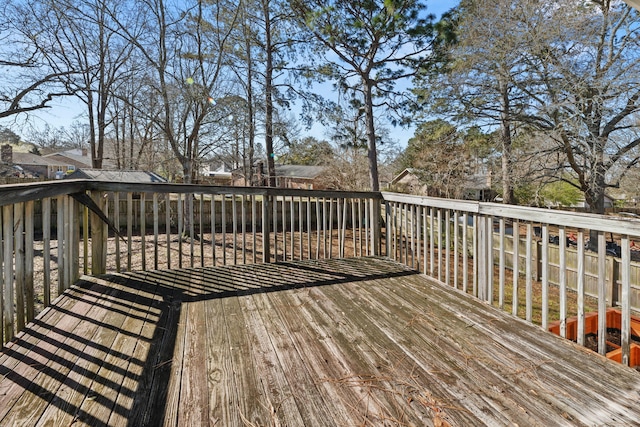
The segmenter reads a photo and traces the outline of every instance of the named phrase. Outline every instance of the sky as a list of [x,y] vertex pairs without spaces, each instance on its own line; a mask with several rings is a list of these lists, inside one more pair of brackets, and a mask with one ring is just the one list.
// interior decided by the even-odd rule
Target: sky
[[[84,112],[83,104],[82,106],[78,100],[70,99],[56,101],[51,104],[51,108],[34,113],[29,119],[27,124],[25,124],[24,118],[16,117],[0,120],[0,125],[9,127],[15,132],[21,135],[25,140],[28,135],[30,127],[40,129],[47,124],[54,129],[63,126],[68,129],[74,121],[83,121],[82,116]],[[458,4],[460,0],[426,0],[427,8],[427,12],[435,15],[438,20],[444,13]],[[405,147],[409,139],[413,136],[414,128],[405,129],[397,127],[390,129],[390,135],[401,147]],[[307,130],[303,129],[303,136],[313,136],[319,139],[327,139],[326,130],[319,124]]]

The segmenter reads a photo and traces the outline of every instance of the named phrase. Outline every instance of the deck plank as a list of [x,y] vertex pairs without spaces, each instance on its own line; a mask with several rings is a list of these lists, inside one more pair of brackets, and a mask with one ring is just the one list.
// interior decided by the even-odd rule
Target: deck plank
[[[39,418],[43,420],[50,420],[55,425],[70,425],[74,423],[83,423],[99,425],[105,423],[106,419],[102,420],[86,412],[81,407],[83,402],[87,397],[98,400],[103,405],[109,405],[110,402],[103,398],[106,394],[93,392],[94,383],[96,378],[100,379],[99,374],[116,334],[115,328],[119,328],[126,318],[126,314],[117,312],[113,313],[110,309],[110,301],[118,301],[121,289],[116,286],[108,286],[101,285],[109,291],[98,297],[101,305],[94,305],[92,310],[88,311],[85,316],[93,321],[87,322],[78,319],[78,327],[71,329],[64,329],[69,333],[68,344],[79,352],[75,362],[69,357],[69,363],[76,363],[70,369],[57,391],[53,400]],[[89,337],[90,342],[82,343],[77,337]],[[112,328],[106,327],[110,323]],[[109,407],[107,415],[111,412]],[[25,425],[28,419],[24,419]]]
[[340,354],[344,369],[341,376],[331,372],[321,380],[332,382],[339,388],[344,389],[348,395],[356,394],[358,401],[350,403],[350,409],[358,424],[367,425],[367,424],[380,425],[387,421],[393,420],[398,423],[412,423],[416,425],[423,425],[422,420],[413,413],[409,416],[402,411],[403,396],[396,393],[389,381],[389,373],[384,371],[384,366],[392,363],[385,352],[394,350],[388,347],[378,353],[373,347],[373,343],[381,337],[375,335],[369,336],[371,329],[356,307],[345,301],[338,301],[332,298],[331,290],[332,286],[310,290],[318,295],[313,302],[307,301],[304,306],[312,318],[311,322],[318,325],[318,331],[332,331],[323,339],[323,344],[333,345]]
[[[127,303],[121,307],[120,315],[109,318],[109,322],[94,338],[94,342],[109,348],[108,353],[104,355],[103,361],[90,386],[91,392],[86,395],[80,407],[80,412],[85,413],[94,420],[99,420],[106,425],[114,414],[122,416],[127,414],[131,407],[125,404],[118,398],[122,395],[132,397],[136,391],[135,383],[136,377],[133,371],[137,369],[130,364],[143,365],[140,361],[133,359],[133,355],[137,343],[141,341],[141,334],[147,318],[147,312],[151,310],[150,301],[153,301],[155,287],[149,290],[139,287],[118,285],[121,290],[118,297]],[[131,388],[124,384],[129,377],[135,381],[130,384]],[[97,396],[113,396],[109,399],[101,401]]]
[[[133,344],[135,346],[131,352],[131,356],[124,364],[127,368],[127,374],[124,379],[120,390],[115,400],[115,407],[133,408],[136,395],[143,388],[139,386],[140,381],[144,376],[144,362],[150,352],[151,345],[154,335],[156,325],[161,315],[159,307],[160,303],[159,297],[157,294],[158,287],[154,283],[150,288],[143,290],[145,298],[138,298],[137,305],[140,313],[145,313],[144,321],[139,318],[132,320],[128,328],[130,330],[138,330],[135,326],[138,322],[142,322],[139,332],[139,337],[136,341],[126,337],[130,345]],[[107,424],[111,426],[126,425],[129,417],[130,413],[121,413],[117,411],[113,411]],[[131,389],[135,393],[128,393]],[[141,276],[144,280],[145,275]],[[143,304],[146,300],[147,304]]]
[[[340,293],[331,300],[342,301],[356,307],[369,305],[369,310],[363,312],[364,320],[373,324],[372,332],[378,329],[381,333],[375,341],[385,348],[395,348],[395,353],[408,360],[406,364],[416,379],[413,392],[428,396],[425,404],[428,410],[428,416],[435,420],[444,416],[455,420],[461,425],[473,424],[491,404],[497,412],[509,411],[512,422],[523,425],[537,425],[524,414],[519,415],[519,406],[510,404],[513,398],[523,399],[527,392],[510,386],[508,378],[501,377],[504,372],[496,373],[498,366],[491,362],[491,356],[475,352],[473,347],[461,348],[456,335],[451,330],[461,331],[466,341],[469,337],[466,324],[457,324],[431,307],[431,312],[410,310],[410,301],[406,300],[395,306],[389,297],[395,293],[393,287],[386,288],[381,284],[375,283],[382,286],[369,286],[367,290],[360,288],[350,290],[345,287],[330,290]],[[487,378],[491,378],[494,387],[502,387],[502,392],[498,394],[481,388],[486,382]],[[490,354],[500,353],[500,348],[492,348],[493,342],[486,342]],[[379,292],[371,298],[367,297],[372,288]],[[386,312],[384,316],[379,315],[386,307]]]
[[[238,393],[238,383],[234,373],[234,368],[231,355],[233,350],[227,327],[227,318],[221,303],[205,304],[206,337],[207,345],[206,351],[208,390],[209,425],[213,426],[234,425],[242,425],[238,410],[240,403],[240,397]],[[206,271],[204,280],[215,285],[219,285],[219,278]]]
[[[148,333],[153,333],[147,354],[141,353],[139,358],[143,363],[142,375],[138,377],[137,388],[132,384],[136,391],[132,404],[127,425],[134,426],[158,426],[164,423],[165,411],[156,409],[156,402],[162,402],[166,401],[168,390],[167,386],[173,368],[173,356],[180,313],[180,297],[181,289],[179,285],[181,272],[177,271],[147,272],[144,277],[137,273],[131,273],[127,275],[136,286],[151,285],[157,285],[158,289],[157,293],[159,298],[154,300],[155,308],[159,313],[155,323]],[[136,284],[144,281],[144,284]]]
[[[324,417],[329,424],[340,425],[357,425],[351,406],[356,405],[358,401],[357,397],[347,393],[343,393],[334,383],[326,380],[334,375],[336,370],[341,369],[341,355],[335,353],[335,348],[323,344],[327,338],[326,332],[320,330],[317,324],[303,308],[303,303],[296,298],[297,292],[285,292],[275,295],[269,295],[270,299],[278,299],[280,303],[274,303],[278,308],[278,315],[292,342],[300,356],[296,360],[300,367],[304,367],[308,372],[310,384],[305,386],[309,391],[312,386],[316,388],[322,400],[313,403],[320,408],[327,408],[331,417]],[[322,417],[323,411],[316,415]],[[308,409],[312,408],[309,404]]]
[[281,316],[284,302],[278,296],[283,294],[274,293],[270,295],[260,293],[253,296],[256,309],[262,317],[268,330],[278,361],[286,375],[287,383],[300,414],[302,425],[327,426],[335,425],[335,420],[330,420],[321,415],[335,412],[334,408],[330,408],[325,396],[319,390],[317,382],[311,374],[305,360],[309,351],[308,348],[301,348],[297,346],[289,328],[285,325]]
[[[118,293],[116,289],[97,284],[93,284],[90,290],[84,293],[74,290],[73,295],[80,299],[54,327],[41,336],[41,340],[37,347],[26,356],[11,374],[21,376],[21,381],[30,381],[27,386],[21,386],[22,390],[10,412],[0,420],[1,425],[32,425],[47,408],[60,408],[61,412],[74,418],[78,416],[78,406],[67,398],[79,391],[83,394],[88,393],[87,374],[100,358],[101,347],[91,345],[92,338],[98,330],[100,322],[104,317],[109,315],[108,304],[96,304]],[[21,384],[14,380],[16,386]],[[57,418],[52,414],[51,419]]]
[[[188,303],[182,313],[181,322],[185,322],[184,337],[184,347],[182,355],[175,353],[174,361],[181,356],[183,361],[182,370],[183,374],[181,379],[179,399],[176,403],[178,410],[176,425],[190,426],[195,425],[207,425],[209,417],[208,399],[207,365],[206,360],[202,355],[206,354],[207,349],[205,322],[205,300]],[[170,420],[166,420],[165,424],[174,425]]]
[[[10,397],[3,401],[3,405],[0,408],[0,419],[6,415],[19,395],[15,390],[21,391],[23,387],[18,382],[21,380],[16,376],[20,375],[20,370],[25,368],[20,363],[30,357],[30,352],[41,342],[43,337],[46,337],[51,329],[51,325],[56,325],[68,310],[75,305],[77,301],[73,298],[57,299],[57,305],[46,309],[41,313],[38,319],[30,325],[31,327],[21,332],[10,342],[5,347],[0,356],[0,395]],[[75,289],[70,289],[68,293],[73,293]],[[25,363],[30,366],[30,362],[28,359]]]
[[253,362],[251,341],[246,329],[247,322],[238,297],[231,297],[221,299],[225,320],[225,325],[229,339],[232,367],[236,383],[223,385],[226,387],[233,386],[233,390],[229,387],[224,394],[235,394],[239,407],[232,409],[236,410],[242,424],[259,425],[266,423],[272,417],[264,403],[263,392],[260,382],[258,373]]
[[[530,423],[541,425],[576,425],[580,419],[603,419],[602,406],[592,404],[605,396],[615,396],[630,386],[629,376],[620,374],[621,366],[572,343],[552,335],[515,317],[504,317],[500,311],[487,310],[485,304],[473,299],[458,299],[456,317],[449,316],[453,307],[450,289],[431,285],[428,297],[430,307],[441,310],[435,317],[446,317],[450,324],[444,331],[458,343],[463,343],[473,365],[485,372],[477,380],[486,382],[489,378],[496,393],[487,392],[490,402],[501,402],[512,411],[509,415],[523,413]],[[637,414],[629,410],[629,406],[639,401],[639,387],[629,394],[626,406],[619,407],[617,403],[606,407],[607,420],[615,425],[629,425],[637,422]],[[415,287],[406,282],[401,284],[407,296],[407,305],[421,297]],[[529,413],[535,414],[535,419],[530,419]],[[596,378],[608,378],[602,382]],[[427,336],[423,331],[418,336]],[[631,377],[637,372],[628,372]],[[573,347],[570,353],[567,347]],[[460,335],[460,331],[468,332]]]
[[37,318],[35,322],[0,354],[0,425],[148,426],[291,425],[457,425],[633,425],[640,417],[640,374],[533,326],[389,260],[378,258],[360,258],[118,274],[86,278]]
[[270,328],[270,324],[264,322],[255,300],[255,295],[238,299],[241,309],[245,315],[245,326],[252,349],[252,359],[261,389],[261,399],[259,403],[267,410],[275,425],[275,420],[286,420],[281,424],[288,425],[305,425],[297,405],[295,396],[291,389],[284,370],[279,360],[277,352],[272,342],[272,336],[275,332]]

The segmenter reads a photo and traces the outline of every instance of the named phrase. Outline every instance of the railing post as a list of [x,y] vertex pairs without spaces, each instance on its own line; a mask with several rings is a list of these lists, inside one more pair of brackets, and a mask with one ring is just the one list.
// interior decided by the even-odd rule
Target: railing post
[[372,232],[372,256],[381,256],[381,207],[382,199],[373,199],[372,204],[371,220]]
[[[381,200],[381,203],[385,202],[385,235],[386,251],[385,256],[390,257],[391,251],[391,242],[390,233],[392,226],[390,225],[392,220],[390,212],[390,203],[385,200]],[[426,268],[425,271],[426,274]]]
[[534,280],[540,281],[543,276],[542,270],[543,272],[543,253],[542,248],[543,250],[543,245],[542,241],[534,241],[535,251],[533,255],[535,259],[534,260],[535,269],[534,274]]
[[[105,228],[103,222],[98,215],[91,211],[90,216],[91,242],[92,251],[91,260],[91,271],[93,275],[106,274],[106,252],[104,249],[104,244],[106,241],[106,237]],[[101,192],[92,192],[91,197],[98,207],[104,212],[104,199]]]
[[263,263],[269,263],[271,258],[270,253],[270,249],[271,235],[270,231],[271,223],[271,214],[272,210],[270,208],[270,196],[264,192],[262,200],[262,234],[263,256]]
[[609,306],[614,307],[619,303],[619,288],[618,283],[621,279],[620,274],[620,261],[613,257],[608,257],[607,263],[608,265],[608,269],[610,274],[609,279],[609,283],[607,289],[607,298],[609,302]]
[[4,257],[3,284],[4,285],[2,298],[3,306],[2,315],[3,313],[3,342],[7,342],[14,338],[14,279],[13,256],[14,246],[13,248],[14,236],[13,237],[14,224],[13,213],[14,209],[12,205],[5,205],[3,208],[3,253]]
[[480,216],[478,219],[478,226],[477,230],[478,240],[478,284],[477,297],[483,301],[486,301],[488,297],[489,283],[488,279],[490,274],[490,270],[492,262],[491,246],[490,239],[492,239],[491,221],[491,217]]
[[66,197],[62,196],[57,196],[56,203],[56,221],[57,223],[56,232],[57,252],[56,252],[58,268],[58,282],[57,291],[58,295],[62,294],[65,289],[65,283],[66,265],[68,261],[65,260],[66,254],[65,248],[69,243],[67,240],[65,243],[65,232],[66,212],[65,205]]
[[71,262],[70,267],[71,268],[69,276],[70,280],[66,288],[68,288],[80,279],[80,208],[79,210],[80,203],[73,198],[69,197],[70,208],[69,211],[71,215],[70,222],[71,243],[70,250],[71,250],[70,257]]

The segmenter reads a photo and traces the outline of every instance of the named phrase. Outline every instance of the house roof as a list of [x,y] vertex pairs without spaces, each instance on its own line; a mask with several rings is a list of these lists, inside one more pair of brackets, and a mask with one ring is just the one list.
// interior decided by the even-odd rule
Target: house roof
[[74,165],[78,167],[92,167],[91,157],[79,155],[71,152],[56,152],[42,156],[48,158],[55,159],[61,161],[67,161]]
[[316,178],[320,175],[325,171],[325,167],[323,166],[290,165],[276,165],[275,168],[276,177],[282,177],[304,179],[312,179]]
[[45,156],[41,156],[31,153],[24,153],[14,152],[12,156],[12,163],[19,165],[36,166],[68,166],[70,163],[65,163],[55,159],[49,158]]
[[[90,155],[86,155],[86,150],[83,156],[83,150],[79,149],[72,149],[70,150],[62,151],[58,152],[50,153],[42,157],[46,157],[51,158],[64,162],[69,162],[65,164],[71,164],[79,168],[92,168],[93,166],[92,159]],[[115,168],[116,166],[113,162],[108,159],[103,159],[103,167],[108,168]]]
[[167,182],[166,179],[150,171],[128,170],[114,170],[92,169],[78,169],[74,172],[66,177],[69,179],[89,179],[102,181],[123,182],[145,183],[154,182]]
[[401,180],[408,175],[415,175],[415,169],[413,168],[406,168],[393,178],[389,184],[390,185],[394,185],[398,183]]
[[[490,181],[490,175],[484,174],[477,174],[468,177],[465,181],[464,185],[465,189],[472,190],[485,190],[491,188]],[[416,176],[417,169],[413,168],[406,168],[392,179],[389,185],[394,185],[401,181],[404,178],[411,175]]]

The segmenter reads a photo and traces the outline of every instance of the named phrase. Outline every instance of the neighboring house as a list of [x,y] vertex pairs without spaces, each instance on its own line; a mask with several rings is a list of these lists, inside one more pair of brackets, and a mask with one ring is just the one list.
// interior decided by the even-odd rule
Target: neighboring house
[[463,199],[467,200],[482,201],[493,201],[495,194],[491,189],[492,179],[491,171],[485,174],[478,174],[470,176],[466,181],[464,185],[464,192]]
[[[605,193],[604,200],[604,208],[607,209],[612,209],[615,205],[616,199],[606,194]],[[569,207],[574,208],[576,208],[582,210],[589,211],[589,206],[585,199],[581,198],[577,203]]]
[[35,177],[50,179],[60,179],[65,177],[68,173],[72,172],[76,169],[75,165],[48,158],[31,153],[13,153],[12,159],[12,163],[22,168],[22,169]]
[[135,183],[154,183],[158,182],[163,183],[168,181],[166,179],[152,172],[135,170],[116,170],[94,169],[79,169],[65,177],[68,179],[88,179],[100,181]]
[[[289,165],[275,165],[276,181],[276,187],[282,188],[305,189],[325,189],[322,181],[322,177],[325,170],[325,166]],[[255,178],[258,185],[264,186],[268,185],[268,177],[266,169],[262,163],[258,163],[255,172]],[[237,171],[233,172],[233,186],[246,186],[245,177]]]
[[322,166],[287,165],[278,165],[275,167],[276,177],[276,187],[285,188],[308,189],[321,189],[322,185],[320,179],[326,168]]
[[[92,159],[87,149],[72,149],[59,152],[56,152],[45,155],[44,157],[56,160],[65,163],[74,165],[76,169],[80,168],[85,169],[89,169],[93,167]],[[104,159],[102,167],[105,169],[114,169],[117,167],[108,160]]]
[[74,165],[76,169],[79,168],[86,168],[84,169],[92,168],[92,162],[87,150],[85,149],[73,149],[64,151],[51,153],[43,156],[43,157],[54,160]]
[[203,182],[214,185],[221,185],[228,186],[232,185],[232,177],[233,175],[232,170],[229,166],[224,163],[218,162],[212,162],[203,164],[200,171],[200,175]]
[[387,187],[393,191],[401,191],[408,194],[419,195],[427,195],[427,186],[419,181],[415,169],[411,168],[405,169],[392,179]]
[[[492,177],[490,172],[485,173],[481,173],[468,177],[464,184],[463,193],[463,199],[467,200],[482,201],[492,201],[494,194],[491,188]],[[416,169],[408,168],[398,174],[389,184],[390,189],[416,195],[426,195],[428,187],[419,180]]]

